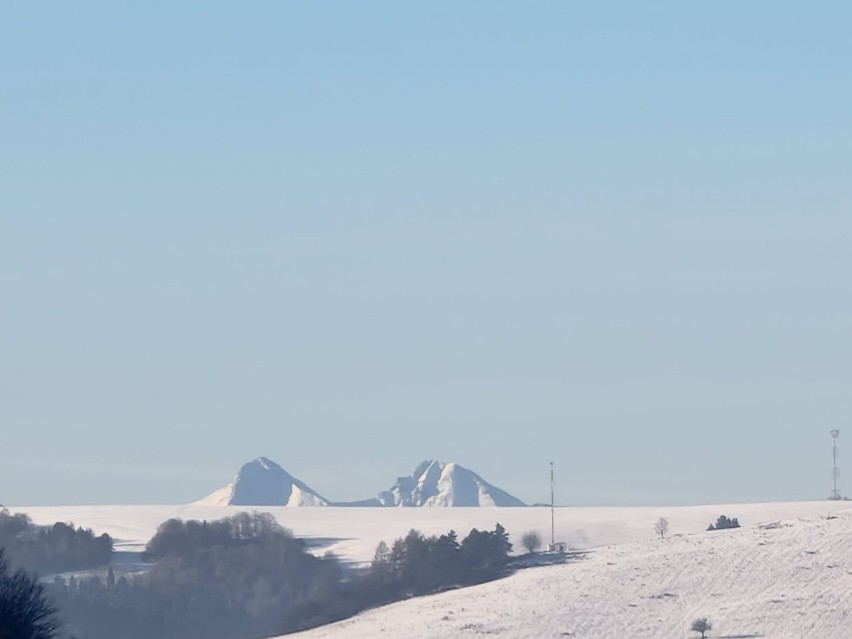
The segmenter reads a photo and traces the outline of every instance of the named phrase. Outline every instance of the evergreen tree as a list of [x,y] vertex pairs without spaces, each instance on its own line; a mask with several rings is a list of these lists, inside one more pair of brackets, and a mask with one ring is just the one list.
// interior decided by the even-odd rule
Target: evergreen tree
[[48,603],[43,588],[35,578],[22,570],[12,571],[6,558],[4,550],[0,548],[0,639],[51,639],[56,636],[57,623],[53,607]]

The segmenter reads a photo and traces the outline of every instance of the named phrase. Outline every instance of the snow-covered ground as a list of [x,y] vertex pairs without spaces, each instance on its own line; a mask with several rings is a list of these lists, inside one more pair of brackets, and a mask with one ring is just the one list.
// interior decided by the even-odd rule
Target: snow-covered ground
[[[524,570],[504,580],[382,607],[346,621],[297,635],[301,639],[363,639],[381,637],[420,639],[490,636],[505,638],[664,639],[697,636],[688,631],[693,619],[705,615],[715,623],[711,638],[846,639],[852,636],[852,511],[848,502],[820,501],[678,507],[564,508],[556,509],[556,537],[575,548],[592,549],[585,558],[568,564]],[[413,527],[428,535],[455,529],[463,537],[471,527],[490,528],[499,520],[517,545],[522,532],[533,529],[550,539],[550,511],[546,508],[278,508],[258,509],[273,513],[283,525],[312,541],[315,552],[331,551],[354,563],[369,561],[379,540],[392,541]],[[26,512],[39,524],[67,521],[113,535],[124,551],[141,550],[161,522],[171,517],[214,519],[245,510],[241,507],[145,506],[20,507],[11,510]],[[705,532],[707,525],[722,514],[740,519],[743,529]],[[661,516],[669,520],[669,539],[657,539],[652,526]]]
[[[358,563],[370,560],[379,541],[391,542],[414,528],[427,535],[439,534],[455,529],[462,538],[472,527],[492,529],[500,521],[520,550],[520,535],[529,530],[537,530],[545,540],[550,540],[550,512],[548,508],[309,508],[259,507],[255,510],[273,513],[280,523],[299,536],[308,538],[317,552],[332,551],[343,559]],[[662,516],[669,521],[671,535],[702,531],[721,514],[737,518],[745,526],[764,522],[822,515],[852,506],[843,502],[816,501],[676,507],[568,507],[556,509],[556,539],[580,549],[652,539],[654,535],[653,524]],[[117,548],[129,551],[142,550],[161,522],[173,517],[188,519],[217,519],[254,508],[242,506],[143,505],[139,506],[90,506],[14,507],[11,511],[28,513],[38,525],[62,521],[91,528],[98,534],[105,532],[117,539]]]
[[[570,637],[589,639],[663,639],[699,636],[688,631],[693,619],[707,616],[714,625],[708,637],[794,639],[848,639],[852,632],[852,512],[844,511],[829,519],[823,514],[766,527],[751,525],[735,530],[681,534],[664,541],[657,539],[621,543],[597,548],[583,560],[564,565],[525,570],[506,579],[479,586],[411,600],[369,611],[352,619],[288,637],[303,639],[362,639],[384,637],[415,639],[436,639],[492,636],[504,639],[552,639]],[[749,518],[767,510],[738,506],[725,509]],[[672,512],[675,531],[690,520]],[[803,514],[809,509],[797,506],[790,510]]]

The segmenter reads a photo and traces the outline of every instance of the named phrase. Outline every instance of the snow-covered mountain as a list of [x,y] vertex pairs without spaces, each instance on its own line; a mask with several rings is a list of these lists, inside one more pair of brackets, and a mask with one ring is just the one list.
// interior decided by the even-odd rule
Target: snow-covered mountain
[[270,506],[328,506],[329,502],[299,480],[293,477],[277,464],[264,457],[260,457],[243,465],[232,482],[195,503],[195,505],[215,506],[222,505]]
[[502,506],[525,506],[523,502],[504,491],[490,484],[474,472],[455,463],[447,463],[431,460],[427,460],[420,464],[410,476],[400,477],[392,488],[379,494],[376,505],[413,507],[428,506],[459,507]]

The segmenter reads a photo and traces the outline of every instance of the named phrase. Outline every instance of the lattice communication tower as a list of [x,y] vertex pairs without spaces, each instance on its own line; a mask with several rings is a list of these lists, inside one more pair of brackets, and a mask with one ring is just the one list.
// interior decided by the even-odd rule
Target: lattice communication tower
[[838,462],[838,447],[839,429],[834,429],[830,431],[833,442],[833,458],[832,477],[833,487],[831,495],[829,499],[834,500],[840,500],[841,498],[838,486],[839,473]]

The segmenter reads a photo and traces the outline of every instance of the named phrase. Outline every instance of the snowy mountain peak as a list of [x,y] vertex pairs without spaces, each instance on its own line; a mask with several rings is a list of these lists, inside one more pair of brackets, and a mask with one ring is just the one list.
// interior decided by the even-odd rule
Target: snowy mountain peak
[[492,506],[524,506],[523,502],[487,482],[476,473],[453,462],[447,463],[435,460],[426,460],[417,466],[411,476],[400,477],[392,488],[379,494],[378,499],[379,504],[386,506],[418,507],[423,506],[465,507]]
[[288,473],[279,465],[265,457],[258,457],[242,466],[232,482],[203,499],[195,503],[199,505],[239,505],[262,506],[326,506],[330,503],[305,484]]
[[260,465],[263,469],[268,470],[278,469],[279,470],[283,470],[279,465],[265,457],[262,456],[257,458],[251,462],[248,463],[252,464],[256,464]]

